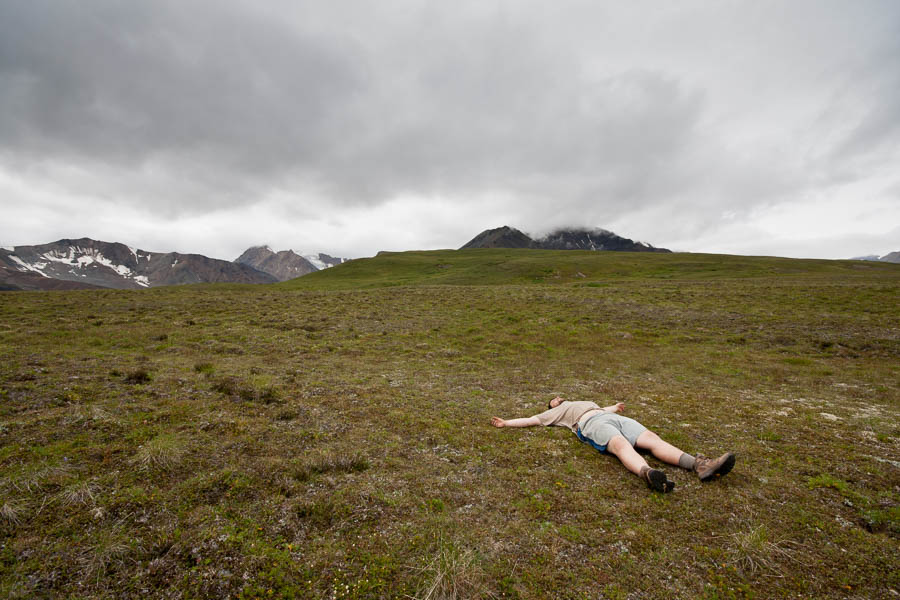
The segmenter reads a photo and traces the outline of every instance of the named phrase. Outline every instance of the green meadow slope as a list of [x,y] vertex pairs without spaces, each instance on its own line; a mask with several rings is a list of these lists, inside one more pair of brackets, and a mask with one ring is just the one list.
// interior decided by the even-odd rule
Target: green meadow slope
[[872,273],[879,273],[889,278],[897,273],[897,265],[852,261],[844,261],[683,253],[646,253],[536,250],[526,249],[470,249],[402,252],[382,252],[376,257],[359,259],[280,284],[287,289],[353,289],[405,285],[500,285],[540,283],[555,284],[603,280],[745,278],[749,277],[826,276],[845,278],[865,277]]
[[[478,250],[396,253],[356,261],[276,286],[207,285],[148,289],[0,294],[0,598],[20,598],[895,598],[900,584],[900,266],[886,264],[705,255]],[[490,416],[517,417],[539,413],[553,395],[613,403],[689,453],[737,452],[737,467],[723,479],[702,485],[689,473],[665,466],[676,487],[672,494],[653,494],[612,457],[599,454],[561,428],[494,429]]]

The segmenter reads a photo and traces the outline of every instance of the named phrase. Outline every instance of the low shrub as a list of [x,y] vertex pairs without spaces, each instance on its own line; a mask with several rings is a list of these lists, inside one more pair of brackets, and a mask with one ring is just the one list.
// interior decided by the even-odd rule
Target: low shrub
[[124,379],[125,382],[131,384],[143,384],[148,383],[152,380],[152,376],[148,370],[141,368],[127,374]]

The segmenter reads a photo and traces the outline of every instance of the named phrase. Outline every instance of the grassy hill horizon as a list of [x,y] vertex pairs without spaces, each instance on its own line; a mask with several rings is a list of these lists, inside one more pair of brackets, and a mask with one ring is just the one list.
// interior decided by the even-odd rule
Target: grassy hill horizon
[[344,289],[382,287],[405,285],[487,285],[593,283],[604,280],[745,278],[749,277],[842,275],[848,277],[855,277],[872,271],[887,274],[900,270],[895,264],[847,260],[811,259],[695,253],[654,253],[570,250],[513,249],[466,249],[390,252],[380,252],[376,257],[355,259],[340,265],[277,284],[285,289]]
[[[274,285],[201,285],[130,290],[8,293],[0,295],[0,598],[661,598],[894,598],[900,591],[900,270],[891,264],[715,255],[489,250],[386,253]],[[736,469],[722,480],[702,485],[691,473],[647,459],[677,483],[672,494],[655,494],[610,456],[601,455],[561,428],[495,429],[489,418],[533,416],[555,395],[605,404],[625,401],[627,413],[690,454],[738,453]]]

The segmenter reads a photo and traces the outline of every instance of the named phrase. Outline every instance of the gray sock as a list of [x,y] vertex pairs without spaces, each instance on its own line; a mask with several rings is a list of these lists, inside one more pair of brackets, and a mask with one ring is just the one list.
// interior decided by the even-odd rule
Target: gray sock
[[680,467],[685,469],[692,470],[695,464],[696,458],[686,453],[682,453],[679,459],[678,463]]

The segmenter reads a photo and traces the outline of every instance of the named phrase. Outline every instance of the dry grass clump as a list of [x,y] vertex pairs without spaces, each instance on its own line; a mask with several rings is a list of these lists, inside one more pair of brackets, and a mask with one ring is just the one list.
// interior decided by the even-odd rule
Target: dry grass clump
[[24,511],[24,507],[19,503],[13,500],[9,500],[0,505],[0,519],[10,525],[18,525],[22,520]]
[[416,595],[417,600],[457,600],[490,597],[484,588],[484,576],[477,563],[477,556],[473,550],[461,548],[452,543],[446,543],[441,537],[434,555],[424,568],[418,569],[422,582]]
[[60,462],[53,464],[42,463],[26,468],[25,471],[14,477],[6,478],[0,483],[0,487],[10,486],[18,492],[31,493],[49,485],[60,484],[70,475],[72,468],[68,462]]
[[86,505],[95,503],[95,495],[98,489],[95,483],[85,481],[76,483],[66,487],[59,495],[64,505]]
[[162,434],[139,446],[138,450],[131,462],[143,470],[155,469],[164,470],[172,470],[180,464],[188,451],[188,443],[182,438],[175,434]]
[[98,532],[93,539],[94,543],[89,546],[78,558],[78,564],[85,578],[93,579],[95,584],[99,583],[100,579],[104,576],[109,568],[123,564],[125,559],[131,550],[129,542],[132,539],[125,530],[120,527],[105,529]]
[[94,421],[118,425],[122,424],[122,420],[100,406],[91,406],[89,418]]
[[761,570],[777,571],[779,562],[783,560],[795,560],[793,553],[789,548],[789,542],[784,540],[776,541],[771,541],[768,530],[765,525],[760,525],[749,530],[736,533],[731,536],[734,541],[733,551],[735,555],[733,561],[736,567],[747,574],[754,574]]

